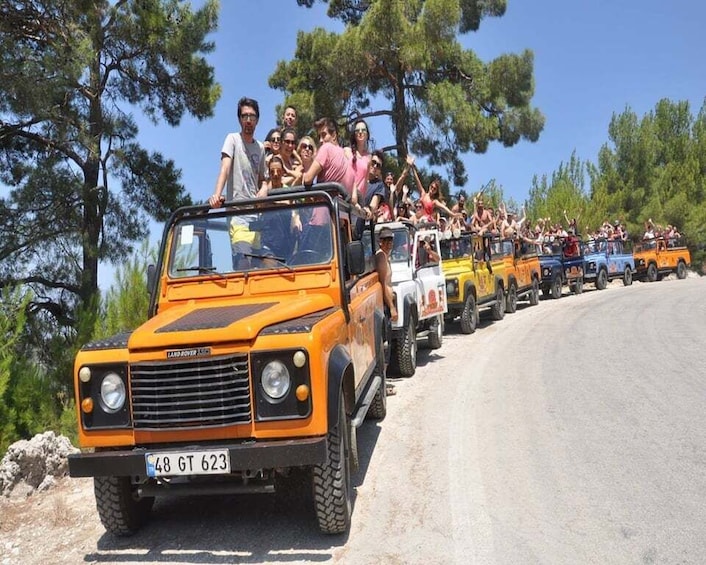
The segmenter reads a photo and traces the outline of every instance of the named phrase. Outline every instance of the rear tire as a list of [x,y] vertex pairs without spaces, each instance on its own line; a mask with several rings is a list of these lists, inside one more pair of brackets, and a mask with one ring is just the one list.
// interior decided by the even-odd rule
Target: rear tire
[[[373,400],[367,413],[365,418],[371,418],[377,420],[383,420],[386,415],[386,404],[387,390],[384,352],[380,351],[377,355],[376,375],[381,376],[381,383],[374,396]],[[382,348],[382,343],[377,347]]]
[[478,324],[478,310],[474,295],[469,291],[465,301],[463,309],[460,316],[461,330],[463,334],[471,334],[475,332]]
[[683,261],[679,261],[677,266],[676,275],[677,273],[677,278],[681,280],[685,279],[687,275],[687,270],[686,265]]
[[631,285],[633,281],[633,277],[631,268],[629,266],[625,268],[625,269],[623,277],[623,282],[624,286],[629,286]]
[[517,287],[513,281],[509,286],[508,292],[506,298],[506,313],[512,313],[516,312],[517,308],[517,303],[518,299],[517,294]]
[[320,530],[327,534],[338,534],[346,532],[350,526],[352,510],[350,459],[350,423],[346,414],[343,399],[343,394],[341,393],[338,424],[328,434],[328,455],[327,462],[313,467],[313,486],[315,510]]
[[101,521],[106,530],[110,533],[117,536],[130,536],[137,532],[148,520],[154,501],[154,497],[137,498],[137,487],[131,484],[130,477],[118,476],[94,477],[94,491],[97,510]]
[[496,289],[495,304],[491,308],[491,315],[494,320],[498,321],[503,319],[505,315],[506,304],[505,303],[505,294],[503,288],[498,284],[496,284]]
[[438,314],[430,323],[428,338],[428,344],[431,349],[438,349],[442,346],[443,340],[444,323],[443,318],[443,314]]
[[577,295],[581,294],[583,291],[584,282],[582,278],[576,278],[574,282],[572,288],[574,294]]
[[596,289],[600,290],[604,290],[607,286],[608,278],[607,271],[604,269],[600,269],[595,282]]
[[539,284],[538,280],[535,278],[532,283],[532,289],[529,295],[529,304],[533,306],[538,305],[540,297]]

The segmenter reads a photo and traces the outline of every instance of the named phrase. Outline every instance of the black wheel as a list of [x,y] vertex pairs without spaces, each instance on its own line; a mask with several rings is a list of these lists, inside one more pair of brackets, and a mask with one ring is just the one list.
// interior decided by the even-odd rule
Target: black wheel
[[491,315],[494,320],[498,321],[503,319],[505,315],[505,311],[506,307],[505,302],[505,296],[503,288],[498,284],[496,284],[496,291],[495,304],[491,308]]
[[377,355],[377,360],[375,376],[381,376],[381,383],[376,392],[370,407],[365,417],[379,420],[385,419],[386,414],[386,398],[387,396],[385,362],[384,353],[382,350],[383,345],[381,341]]
[[578,295],[582,293],[584,284],[583,278],[576,278],[572,286],[572,290],[574,294]]
[[549,284],[543,284],[541,288],[542,292],[542,295],[546,298],[552,297],[551,296],[551,285]]
[[515,283],[511,281],[508,291],[505,302],[506,306],[506,313],[512,313],[516,312],[517,308],[517,300],[518,302],[517,293],[517,289]]
[[416,338],[416,322],[411,315],[408,325],[401,339],[397,340],[396,348],[397,358],[397,363],[401,375],[405,377],[410,377],[415,374],[416,368],[417,347]]
[[561,277],[558,275],[554,277],[551,286],[551,297],[554,299],[559,299],[562,294],[562,282]]
[[677,272],[676,270],[677,278],[680,279],[685,279],[687,275],[687,270],[686,265],[683,261],[679,261],[677,267]]
[[117,536],[129,536],[137,532],[148,520],[154,501],[154,497],[137,498],[137,487],[131,484],[130,477],[111,477],[94,477],[94,491],[97,509],[101,522],[107,531]]
[[632,284],[633,280],[633,276],[631,268],[628,266],[624,269],[623,282],[624,286],[629,286]]
[[595,284],[596,289],[600,290],[604,290],[607,286],[608,280],[608,275],[606,269],[600,269],[597,276]]
[[312,476],[313,480],[314,506],[320,530],[324,533],[331,534],[345,533],[350,525],[352,509],[350,457],[350,423],[343,402],[343,396],[341,392],[338,423],[328,434],[328,455],[326,463],[314,466]]
[[657,280],[658,276],[658,272],[655,264],[651,263],[648,267],[647,272],[647,281],[650,282],[654,282]]
[[532,289],[529,295],[529,301],[530,305],[534,306],[539,304],[540,295],[539,288],[539,284],[538,279],[534,278],[532,284]]
[[431,349],[438,349],[442,346],[444,326],[443,314],[438,314],[430,323],[428,338],[428,344]]
[[463,334],[471,334],[475,332],[478,324],[478,310],[474,295],[470,292],[469,292],[464,303],[464,306],[460,316],[461,330]]

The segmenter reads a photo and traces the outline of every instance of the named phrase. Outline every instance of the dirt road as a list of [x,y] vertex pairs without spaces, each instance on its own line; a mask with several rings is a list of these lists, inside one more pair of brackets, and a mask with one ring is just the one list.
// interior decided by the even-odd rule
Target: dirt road
[[151,524],[133,538],[117,539],[104,533],[95,513],[91,480],[67,480],[47,494],[0,504],[0,565],[61,563],[218,564],[234,563],[469,564],[703,563],[706,549],[706,279],[690,278],[622,288],[621,284],[520,309],[500,322],[483,321],[477,333],[467,337],[451,325],[440,350],[423,350],[416,376],[395,382],[396,394],[388,399],[388,416],[381,424],[366,424],[359,432],[361,468],[354,481],[357,487],[352,527],[348,537],[322,537],[305,505],[280,509],[269,496],[172,499],[157,502]]

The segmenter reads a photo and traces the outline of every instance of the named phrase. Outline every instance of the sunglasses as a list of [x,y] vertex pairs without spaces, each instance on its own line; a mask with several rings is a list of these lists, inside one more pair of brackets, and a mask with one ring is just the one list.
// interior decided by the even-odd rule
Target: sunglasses
[[371,164],[372,166],[376,168],[380,168],[382,165],[379,161],[373,160],[372,159]]
[[304,143],[300,145],[300,150],[306,149],[310,151],[312,151],[314,150],[314,146],[313,145]]
[[272,137],[270,141],[273,143],[277,143],[281,142],[281,137],[275,136],[276,137]]
[[289,139],[286,139],[282,142],[288,145],[295,145],[297,141]]
[[389,237],[384,237],[386,238],[381,238],[380,241],[384,243],[387,242],[393,242],[393,239],[395,238]]
[[354,133],[365,133],[368,131],[367,128],[363,127],[356,127],[354,131],[356,132]]
[[241,120],[245,122],[255,122],[257,119],[257,115],[253,113],[247,113],[241,115]]
[[422,209],[422,206],[420,205],[415,205],[415,209]]

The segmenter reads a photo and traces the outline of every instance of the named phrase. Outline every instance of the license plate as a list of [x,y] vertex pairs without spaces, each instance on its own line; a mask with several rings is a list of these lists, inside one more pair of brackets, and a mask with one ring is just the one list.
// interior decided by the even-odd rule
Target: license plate
[[225,474],[230,473],[230,460],[228,450],[213,450],[155,453],[149,453],[145,455],[147,475],[151,477],[192,475]]

